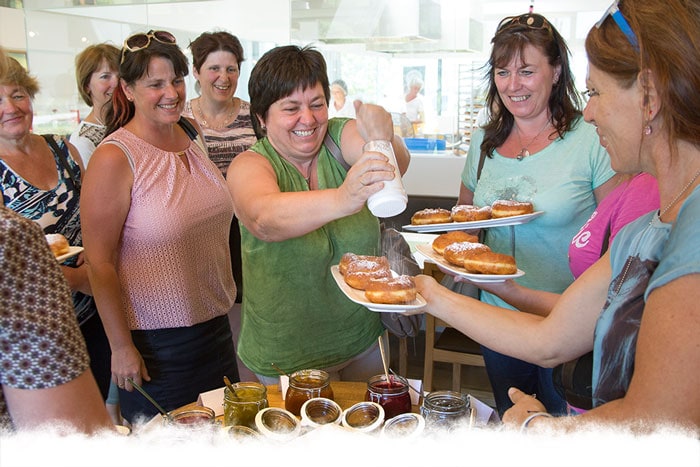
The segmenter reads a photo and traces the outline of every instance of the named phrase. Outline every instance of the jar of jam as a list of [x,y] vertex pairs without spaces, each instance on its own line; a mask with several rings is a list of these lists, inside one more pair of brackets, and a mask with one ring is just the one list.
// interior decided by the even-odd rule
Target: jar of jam
[[215,418],[215,414],[213,410],[207,407],[201,406],[193,406],[195,407],[181,408],[173,411],[169,413],[169,420],[171,424],[180,425],[210,425],[214,423]]
[[300,416],[301,407],[305,401],[313,398],[322,397],[333,400],[334,396],[330,383],[330,376],[326,371],[313,369],[300,370],[291,374],[289,378],[289,384],[285,398],[285,409],[297,416]]
[[224,426],[245,426],[251,428],[255,428],[255,417],[258,411],[269,406],[266,387],[258,382],[240,382],[232,384],[235,393],[232,393],[228,387],[224,388]]
[[467,396],[457,392],[451,391],[433,391],[424,397],[420,411],[425,419],[426,427],[430,429],[450,429],[459,424],[468,423],[468,417],[470,409]]
[[390,375],[388,382],[385,374],[372,376],[367,383],[367,391],[365,396],[365,400],[375,402],[381,405],[385,412],[385,418],[390,419],[399,414],[411,412],[412,407],[410,398],[408,381],[404,378],[399,376]]

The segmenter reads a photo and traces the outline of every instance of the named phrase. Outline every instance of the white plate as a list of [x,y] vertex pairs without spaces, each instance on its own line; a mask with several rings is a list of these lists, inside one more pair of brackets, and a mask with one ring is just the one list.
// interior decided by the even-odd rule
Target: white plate
[[466,230],[480,228],[498,227],[523,224],[528,222],[544,214],[544,211],[537,211],[532,213],[523,215],[477,221],[444,223],[423,225],[413,225],[411,224],[402,226],[402,229],[417,232],[445,232],[457,230]]
[[452,264],[448,262],[440,255],[433,250],[431,244],[422,244],[417,246],[417,250],[423,255],[433,262],[437,264],[442,268],[456,275],[470,280],[471,281],[476,283],[481,282],[502,282],[508,279],[512,279],[520,277],[526,274],[521,270],[519,268],[515,274],[505,275],[494,275],[469,273],[463,268]]
[[64,254],[57,256],[56,259],[59,263],[61,263],[68,259],[77,255],[84,250],[84,248],[79,246],[70,246],[68,252]]
[[368,301],[365,296],[364,291],[353,288],[347,285],[343,277],[340,273],[337,264],[331,267],[332,275],[342,292],[352,301],[368,308],[369,310],[377,312],[395,312],[399,313],[406,310],[413,310],[422,308],[428,304],[421,295],[417,294],[416,300],[405,304],[381,304]]

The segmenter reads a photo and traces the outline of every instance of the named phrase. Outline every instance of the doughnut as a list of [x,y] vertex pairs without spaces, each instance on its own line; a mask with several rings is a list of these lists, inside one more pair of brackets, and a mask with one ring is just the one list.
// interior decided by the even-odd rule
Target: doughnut
[[500,218],[521,215],[532,213],[534,209],[532,202],[521,202],[513,200],[497,200],[492,203],[491,210],[492,218]]
[[389,267],[388,261],[386,257],[376,256],[362,255],[358,255],[349,252],[344,254],[341,258],[338,267],[340,275],[345,275],[348,266],[351,262],[359,260],[365,260],[386,263],[387,267]]
[[374,279],[369,281],[365,290],[365,295],[368,301],[373,303],[392,304],[398,304],[409,303],[416,299],[416,290],[415,283],[412,277],[407,275],[379,279]]
[[452,220],[450,211],[440,208],[429,208],[416,212],[411,218],[411,225],[424,225],[442,223],[450,223]]
[[46,234],[45,236],[50,248],[52,252],[56,257],[60,256],[69,252],[70,247],[68,242],[65,236],[61,234],[56,233],[52,234]]
[[344,276],[346,284],[355,289],[364,290],[371,279],[378,279],[392,276],[387,257],[373,257],[378,259],[358,259],[349,263],[347,266]]
[[462,267],[464,261],[464,257],[471,252],[479,251],[484,252],[491,251],[488,246],[477,242],[456,242],[458,243],[453,243],[445,247],[443,255],[444,259],[451,264]]
[[488,251],[490,252],[473,252],[466,255],[463,261],[463,267],[470,273],[500,275],[515,274],[517,270],[515,259],[509,255]]
[[471,205],[456,205],[451,209],[452,220],[455,222],[467,222],[491,219],[491,207],[487,206],[481,208]]
[[478,242],[478,237],[467,233],[463,231],[452,231],[440,235],[433,240],[432,247],[435,252],[441,255],[443,255],[445,248],[452,243],[463,242],[469,242],[473,243]]

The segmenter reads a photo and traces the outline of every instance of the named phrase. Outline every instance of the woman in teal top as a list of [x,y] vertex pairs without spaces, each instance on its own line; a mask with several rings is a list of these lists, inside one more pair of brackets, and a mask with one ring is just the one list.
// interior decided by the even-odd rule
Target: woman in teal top
[[[384,155],[362,151],[364,143],[370,140],[392,140],[401,173],[406,170],[410,156],[401,139],[393,135],[393,124],[389,113],[374,105],[358,104],[357,119],[328,119],[329,85],[323,56],[315,49],[284,46],[270,50],[258,61],[251,74],[249,89],[255,131],[260,140],[231,163],[227,182],[234,200],[236,214],[241,222],[243,276],[245,280],[238,354],[243,362],[265,383],[277,376],[273,363],[287,372],[311,368],[328,370],[333,379],[363,380],[382,371],[381,360],[377,352],[377,338],[384,332],[379,315],[351,301],[340,291],[329,271],[345,252],[380,255],[379,221],[366,208],[367,197],[381,189],[383,181],[393,179],[393,169]],[[324,141],[327,134],[340,146],[343,157],[351,167],[348,171],[330,153]]]
[[[563,38],[542,15],[527,14],[507,18],[501,22],[494,37],[488,72],[487,108],[492,110],[489,122],[473,134],[463,175],[459,203],[487,206],[500,199],[532,202],[537,211],[544,211],[543,215],[523,225],[486,229],[484,242],[494,251],[514,255],[518,266],[526,275],[516,281],[526,287],[560,294],[573,280],[568,261],[569,241],[592,214],[598,203],[615,185],[609,158],[599,143],[594,127],[582,120],[579,102],[568,60],[568,50]],[[501,416],[511,404],[507,391],[512,385],[537,395],[552,413],[565,413],[566,402],[555,390],[552,380],[552,370],[506,356],[483,346],[482,350],[497,407]],[[481,301],[505,308],[513,308],[495,295],[481,291]],[[484,166],[478,178],[477,173],[481,160]]]

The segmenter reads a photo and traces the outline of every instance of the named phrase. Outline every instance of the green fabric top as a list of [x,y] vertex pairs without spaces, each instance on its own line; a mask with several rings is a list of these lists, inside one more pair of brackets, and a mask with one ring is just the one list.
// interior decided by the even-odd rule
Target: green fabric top
[[[339,364],[368,349],[384,330],[379,315],[349,300],[338,287],[330,272],[331,266],[337,264],[344,253],[376,255],[380,253],[380,237],[379,222],[366,207],[356,214],[330,222],[321,228],[300,237],[278,242],[266,242],[254,237],[241,223],[242,251],[242,265],[244,281],[242,309],[242,324],[238,347],[238,355],[248,368],[259,374],[273,376],[278,374],[270,363],[274,363],[289,373],[300,369],[323,368]],[[267,158],[273,166],[282,192],[308,191],[306,181],[294,166],[279,155],[265,137],[250,148]],[[348,173],[333,157],[324,145],[320,150],[317,166],[319,189],[338,188]],[[328,131],[336,142],[340,141],[340,134],[348,119],[329,119]]]

